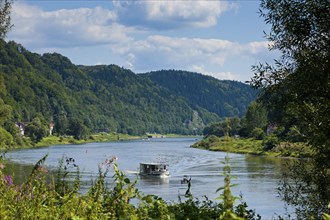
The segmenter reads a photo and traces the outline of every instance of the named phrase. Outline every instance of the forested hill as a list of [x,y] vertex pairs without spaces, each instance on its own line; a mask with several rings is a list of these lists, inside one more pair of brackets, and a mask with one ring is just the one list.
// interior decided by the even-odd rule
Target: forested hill
[[248,104],[256,98],[257,92],[248,85],[236,81],[222,80],[218,80],[210,76],[206,76],[201,74],[184,71],[172,70],[162,70],[145,74],[145,76],[157,84],[174,92],[178,95],[186,98],[191,106],[198,106],[206,109],[211,112],[215,113],[220,117],[225,117],[242,116],[245,114]]
[[[244,89],[246,85],[236,82],[223,82],[191,73],[186,72],[183,79],[179,73],[176,78],[174,74],[163,74],[162,78],[166,79],[168,85],[172,81],[177,87],[163,86],[153,78],[153,74],[135,74],[129,70],[114,65],[84,66],[73,65],[69,59],[59,54],[47,54],[41,55],[30,52],[20,45],[14,42],[8,42],[0,41],[0,133],[14,133],[12,125],[17,122],[41,124],[47,127],[52,119],[55,125],[54,132],[58,134],[66,134],[76,128],[86,128],[91,131],[98,131],[102,130],[116,132],[134,134],[143,134],[147,132],[168,133],[189,134],[200,132],[206,124],[219,120],[219,117],[240,115],[244,113],[247,103],[254,98],[255,94],[252,90]],[[226,110],[222,112],[216,109],[222,104],[221,100],[229,100],[224,102]],[[212,92],[213,99],[204,100],[206,91]],[[176,83],[188,80],[182,90]],[[215,91],[213,84],[221,84],[226,85]],[[188,90],[193,85],[197,85],[194,89]],[[193,97],[186,95],[190,91]]]

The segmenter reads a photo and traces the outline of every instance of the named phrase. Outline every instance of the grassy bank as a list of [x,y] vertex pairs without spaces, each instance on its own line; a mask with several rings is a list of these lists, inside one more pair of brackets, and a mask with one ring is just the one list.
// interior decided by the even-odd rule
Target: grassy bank
[[49,136],[44,138],[34,146],[39,147],[54,145],[65,144],[81,144],[95,142],[108,142],[113,141],[128,140],[140,138],[139,136],[133,136],[125,134],[107,133],[100,133],[96,134],[90,135],[85,139],[83,139],[79,140],[75,139],[71,136],[64,136],[66,137],[60,136]]
[[[82,144],[96,142],[110,142],[114,141],[131,140],[141,138],[147,138],[147,136],[134,136],[126,134],[110,133],[98,133],[96,134],[92,134],[88,136],[84,139],[78,140],[73,138],[75,137],[71,136],[50,136],[44,137],[41,141],[37,143],[33,143],[30,139],[26,137],[22,137],[20,143],[21,144],[16,146],[14,145],[10,146],[9,148],[13,149],[14,148],[23,148],[44,147],[54,145],[77,144]],[[184,136],[176,134],[168,134],[164,135],[159,135],[159,136],[172,138],[183,137],[195,137],[197,138],[199,136]]]
[[53,145],[74,144],[82,144],[94,142],[108,142],[115,141],[130,140],[140,138],[144,138],[140,136],[134,136],[126,134],[108,133],[99,133],[97,134],[93,134],[88,136],[84,139],[77,140],[72,136],[49,136],[42,138],[40,142],[35,143],[30,140],[30,138],[26,137],[20,137],[14,144],[14,142],[9,146],[4,145],[0,146],[0,150],[11,149],[21,149],[25,148],[44,147]]
[[275,147],[270,150],[266,150],[264,147],[264,144],[262,140],[258,140],[251,138],[243,138],[223,137],[209,136],[191,146],[197,148],[204,149],[212,151],[221,151],[233,153],[237,153],[259,155],[272,156],[285,157],[306,158],[312,156],[312,151],[308,145],[300,142],[296,143],[282,142],[278,143]]

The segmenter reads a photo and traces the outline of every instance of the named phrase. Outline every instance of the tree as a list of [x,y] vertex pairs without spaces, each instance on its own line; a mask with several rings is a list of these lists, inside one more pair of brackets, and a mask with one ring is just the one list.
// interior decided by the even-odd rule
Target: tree
[[32,141],[36,143],[40,141],[43,137],[47,136],[48,128],[42,121],[39,117],[35,117],[32,122],[28,123],[25,128],[25,134],[29,137],[30,137]]
[[[252,85],[264,89],[261,97],[268,108],[282,112],[279,117],[273,117],[273,120],[279,121],[285,117],[295,118],[299,122],[299,126],[304,128],[305,134],[314,147],[321,151],[326,150],[329,156],[330,150],[329,146],[330,142],[330,102],[330,76],[329,72],[330,68],[330,2],[321,0],[316,1],[262,0],[261,7],[265,12],[261,11],[261,15],[264,17],[266,22],[272,24],[272,31],[268,36],[268,40],[274,43],[271,49],[276,49],[282,52],[281,58],[275,62],[275,67],[264,63],[254,67],[255,75],[252,79]],[[329,160],[328,168],[330,164]]]
[[59,133],[58,134],[58,135],[62,135],[66,134],[68,127],[68,122],[69,124],[68,120],[67,115],[65,112],[61,112],[55,119],[55,132]]
[[11,134],[1,127],[0,128],[0,148],[9,148],[13,143],[13,138]]
[[10,118],[11,120],[12,109],[10,105],[6,105],[2,99],[0,97],[0,126],[3,126],[5,122],[9,120]]
[[[291,125],[296,125],[299,130],[304,132],[303,136],[313,148],[315,152],[312,165],[307,169],[294,169],[304,171],[300,173],[302,181],[307,182],[316,190],[311,191],[318,199],[318,204],[314,204],[309,207],[317,207],[311,214],[308,209],[300,213],[302,218],[308,218],[312,215],[319,217],[321,212],[327,210],[327,206],[330,199],[330,162],[329,158],[330,152],[330,41],[330,2],[326,0],[303,0],[299,1],[281,0],[262,0],[260,13],[267,23],[271,24],[272,28],[267,38],[272,43],[271,50],[279,50],[282,54],[280,58],[276,60],[274,65],[264,64],[254,66],[255,74],[251,81],[252,85],[263,90],[260,99],[270,111],[270,119],[274,122],[281,123],[291,121]],[[300,194],[296,192],[285,196],[286,201],[295,204],[299,204]]]
[[226,135],[231,136],[238,135],[238,133],[241,127],[241,121],[238,117],[235,117],[231,118],[226,118],[224,122],[222,124],[223,129]]
[[0,0],[0,39],[4,39],[5,38],[7,33],[11,28],[12,27],[11,22],[10,13],[12,1],[6,0]]
[[205,127],[203,131],[203,135],[207,136],[214,135],[219,137],[226,136],[232,136],[237,135],[241,125],[240,126],[240,122],[241,120],[237,117],[233,117],[235,118],[227,118],[223,121],[214,123],[209,125]]
[[69,122],[69,134],[74,136],[74,138],[78,140],[85,139],[88,133],[88,129],[82,122],[82,121],[76,118],[71,118]]
[[222,122],[215,122],[217,123],[213,123],[205,127],[203,131],[203,135],[205,136],[214,135],[220,137],[225,135],[225,134],[222,127]]
[[256,139],[259,140],[263,140],[265,137],[265,133],[263,129],[259,128],[256,128],[251,131],[251,136]]
[[242,124],[242,132],[243,136],[253,136],[252,131],[257,128],[259,128],[263,130],[265,130],[267,123],[267,112],[265,107],[260,103],[253,101],[248,107],[245,117]]

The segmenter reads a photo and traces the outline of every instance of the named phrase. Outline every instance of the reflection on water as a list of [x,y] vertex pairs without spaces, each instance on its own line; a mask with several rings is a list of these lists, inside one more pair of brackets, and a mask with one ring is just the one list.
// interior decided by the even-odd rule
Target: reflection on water
[[[18,166],[12,166],[16,174],[15,178],[22,174],[25,179],[27,171],[23,171],[28,165],[32,165],[46,154],[50,154],[45,162],[49,169],[57,168],[59,159],[65,156],[74,158],[81,171],[82,178],[87,188],[92,179],[98,174],[98,167],[102,167],[102,162],[114,156],[118,157],[118,167],[132,180],[138,179],[137,188],[144,193],[157,195],[168,201],[177,201],[179,195],[184,195],[187,189],[187,185],[180,182],[185,175],[191,178],[191,193],[195,196],[201,198],[205,195],[210,199],[214,199],[220,195],[215,190],[223,185],[224,179],[222,175],[223,163],[226,153],[220,152],[214,152],[191,148],[190,147],[196,140],[192,138],[166,138],[162,139],[151,139],[147,141],[140,140],[105,143],[93,143],[82,145],[62,145],[36,149],[27,149],[12,151],[7,155],[12,161],[24,165]],[[283,202],[277,196],[276,188],[281,174],[281,170],[285,168],[285,164],[288,160],[284,159],[254,156],[235,154],[229,154],[232,173],[236,178],[232,182],[239,185],[231,189],[235,196],[242,194],[249,207],[255,209],[264,219],[268,219],[276,213],[280,214],[284,212]],[[137,174],[140,162],[157,162],[158,158],[169,164],[170,177],[162,179],[143,177],[139,177]],[[111,177],[113,173],[111,173],[107,176]],[[113,180],[109,179],[109,185]]]
[[[153,186],[167,185],[169,184],[169,178],[164,178],[152,177],[144,176],[140,176],[139,180],[140,184],[148,186],[147,185]],[[162,187],[164,186],[160,186]]]

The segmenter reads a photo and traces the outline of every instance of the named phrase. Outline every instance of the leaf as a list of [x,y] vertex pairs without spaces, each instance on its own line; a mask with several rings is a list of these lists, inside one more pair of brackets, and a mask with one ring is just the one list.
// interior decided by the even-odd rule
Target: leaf
[[153,195],[148,195],[144,197],[143,196],[142,200],[148,203],[151,203],[153,199]]
[[225,187],[220,187],[215,191],[218,192],[225,189]]
[[131,182],[129,178],[125,178],[124,181],[125,183],[129,184]]

